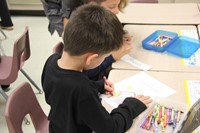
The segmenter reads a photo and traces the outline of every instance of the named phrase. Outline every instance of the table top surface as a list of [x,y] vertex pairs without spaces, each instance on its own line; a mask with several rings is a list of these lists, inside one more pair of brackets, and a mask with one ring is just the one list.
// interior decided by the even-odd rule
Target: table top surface
[[[187,105],[186,101],[185,84],[184,85],[185,80],[200,80],[200,75],[193,73],[188,73],[170,72],[152,72],[152,71],[144,72],[161,82],[168,86],[176,91],[176,93],[168,97],[168,98],[171,102],[172,100],[176,102],[182,103],[186,105]],[[111,70],[109,75],[108,79],[114,83],[116,83],[131,76],[135,75],[141,72],[142,71],[126,70]],[[127,132],[127,133],[131,133],[135,131],[136,129],[135,124],[134,122],[133,125]],[[113,108],[108,105],[107,103],[103,102],[103,104],[108,111],[111,111]],[[133,121],[135,122],[139,119],[138,118]]]
[[[178,33],[181,30],[191,31],[192,33],[198,37],[197,30],[195,26],[188,26],[160,25],[125,25],[124,29],[128,31],[133,37],[131,43],[133,48],[129,55],[135,59],[143,63],[152,67],[150,70],[155,71],[170,71],[189,72],[200,72],[200,68],[199,66],[189,65],[186,63],[184,63],[185,59],[171,55],[166,52],[162,53],[144,49],[142,46],[142,40],[143,40],[152,33],[157,30],[164,30]],[[141,70],[141,68],[136,67],[124,61],[120,60],[112,64],[112,67],[118,69],[128,69]]]
[[198,5],[195,3],[175,3],[155,4],[149,4],[141,3],[143,4],[134,3],[130,3],[124,10],[122,14],[121,12],[117,15],[119,19],[122,23],[130,24],[128,23],[137,24],[200,24],[200,13]]
[[[176,92],[175,94],[170,96],[169,98],[172,99],[186,103],[186,97],[184,87],[184,81],[187,80],[200,80],[200,75],[198,74],[192,73],[188,73],[182,72],[184,73],[176,72],[160,72],[146,71],[148,72],[144,72],[149,75],[173,89],[177,91]],[[116,83],[131,76],[135,75],[139,73],[141,73],[141,71],[127,70],[119,70],[113,69],[115,70],[111,70],[108,78],[110,82]]]
[[199,31],[200,31],[200,25],[197,26]]

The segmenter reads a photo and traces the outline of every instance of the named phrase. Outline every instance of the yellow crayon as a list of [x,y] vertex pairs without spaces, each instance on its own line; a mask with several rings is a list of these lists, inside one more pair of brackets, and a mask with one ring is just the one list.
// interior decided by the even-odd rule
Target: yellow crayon
[[161,120],[161,125],[162,133],[165,133],[165,128],[164,127],[163,120]]
[[168,123],[168,118],[166,114],[165,113],[164,120],[164,128],[166,128]]
[[179,109],[177,119],[177,124],[180,120],[180,117],[181,111]]

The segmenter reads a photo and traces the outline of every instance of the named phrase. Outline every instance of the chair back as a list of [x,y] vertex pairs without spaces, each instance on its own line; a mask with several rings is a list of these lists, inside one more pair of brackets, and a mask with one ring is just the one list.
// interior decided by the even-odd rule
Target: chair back
[[24,118],[28,113],[30,116],[36,131],[36,133],[48,133],[48,127],[49,123],[47,117],[43,111],[29,83],[27,82],[26,82],[22,84],[12,92],[8,98],[6,105],[5,112],[6,113],[4,113],[7,124],[8,129],[10,133],[23,133],[22,128],[22,123]]
[[58,42],[54,47],[53,49],[53,53],[55,53],[62,54],[63,48],[64,46],[62,42]]
[[16,80],[18,76],[18,72],[22,67],[24,63],[30,56],[30,51],[29,38],[28,27],[26,27],[24,32],[22,34],[14,43],[13,51],[13,55],[11,56],[3,55],[1,56],[0,73],[1,74],[0,79],[0,84],[10,84]]
[[31,53],[30,52],[30,45],[29,36],[29,32],[28,27],[25,27],[25,30],[21,36],[15,41],[14,46],[14,50],[13,57],[14,61],[17,61],[18,63],[18,68],[21,69],[24,63],[27,59],[29,59]]

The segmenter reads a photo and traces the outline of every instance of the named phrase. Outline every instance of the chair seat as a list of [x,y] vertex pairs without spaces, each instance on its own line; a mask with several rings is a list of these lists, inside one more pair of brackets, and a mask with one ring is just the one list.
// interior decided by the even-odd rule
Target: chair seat
[[29,115],[31,119],[36,133],[49,133],[48,129],[49,123],[48,119],[46,115],[42,109],[33,91],[31,86],[28,82],[24,82],[18,87],[10,94],[6,103],[5,111],[4,113],[7,124],[7,125],[9,132],[10,133],[23,133],[22,123],[25,116],[28,115]]
[[38,133],[48,133],[49,131],[49,123],[48,119],[43,119],[43,123],[42,121],[41,124],[37,131],[35,132]]

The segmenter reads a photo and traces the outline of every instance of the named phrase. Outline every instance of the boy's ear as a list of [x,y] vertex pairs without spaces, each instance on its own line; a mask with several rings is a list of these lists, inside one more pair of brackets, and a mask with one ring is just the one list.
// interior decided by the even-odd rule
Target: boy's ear
[[93,60],[99,56],[98,54],[94,53],[90,54],[89,54],[86,59],[86,65],[90,65]]

